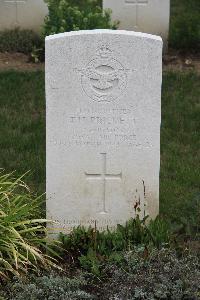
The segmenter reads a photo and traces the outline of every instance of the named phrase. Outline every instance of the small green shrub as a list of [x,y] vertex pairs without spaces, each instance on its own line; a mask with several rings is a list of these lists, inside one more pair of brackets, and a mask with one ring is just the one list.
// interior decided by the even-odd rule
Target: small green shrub
[[40,207],[40,198],[34,198],[25,184],[21,179],[15,179],[12,174],[6,174],[0,173],[0,278],[6,278],[12,275],[18,276],[23,273],[25,273],[29,270],[37,271],[37,268],[41,267],[46,268],[54,264],[54,260],[42,253],[42,250],[50,249],[48,245],[48,242],[45,236],[46,232],[45,224],[47,220],[36,217],[40,215],[39,211]]
[[117,23],[112,24],[110,16],[111,12],[107,10],[103,11],[99,3],[99,0],[45,0],[48,5],[49,10],[49,14],[45,21],[44,31],[45,35],[56,34],[56,33],[67,32],[76,30],[103,29],[117,29]]
[[34,47],[39,48],[41,47],[42,43],[42,41],[40,37],[34,32],[30,30],[21,30],[18,28],[11,30],[0,31],[0,52],[18,52],[26,54],[30,54],[32,50]]
[[118,225],[115,231],[111,232],[108,228],[107,231],[101,232],[90,227],[87,229],[83,227],[77,227],[68,235],[60,233],[60,239],[63,245],[63,249],[66,251],[67,255],[73,257],[72,261],[79,262],[83,268],[94,273],[94,274],[99,275],[101,270],[101,266],[107,261],[112,260],[120,262],[122,257],[121,253],[125,251],[130,251],[134,249],[136,245],[145,245],[146,247],[151,246],[160,248],[165,244],[169,242],[168,226],[162,220],[158,218],[154,221],[150,221],[148,227],[145,223],[147,218],[141,220],[137,217],[126,222],[125,226]]

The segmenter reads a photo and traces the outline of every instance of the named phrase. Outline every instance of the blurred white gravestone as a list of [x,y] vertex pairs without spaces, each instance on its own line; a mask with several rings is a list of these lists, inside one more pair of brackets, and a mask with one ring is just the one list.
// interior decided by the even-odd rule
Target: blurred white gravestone
[[120,29],[132,30],[137,31],[146,32],[151,34],[155,34],[161,36],[164,41],[166,47],[167,46],[168,34],[169,29],[170,7],[170,0],[103,0],[103,8],[108,10],[108,8],[112,10],[112,19],[120,21],[119,28]]
[[31,29],[35,31],[40,31],[41,27],[44,23],[44,19],[47,14],[48,14],[48,10],[47,6],[44,2],[43,0],[1,0],[0,3],[0,30],[11,29],[15,29],[13,28],[19,27],[22,29]]
[[47,175],[47,217],[59,222],[54,229],[61,231],[69,232],[75,226],[81,225],[88,226],[96,226],[100,231],[108,228],[113,229],[118,223],[122,224],[139,213],[141,219],[148,214],[152,219],[159,213],[159,174],[160,152],[161,92],[162,62],[162,41],[160,37],[135,32],[104,30],[94,30],[57,34],[46,38],[46,101],[47,107],[46,143],[47,159],[46,163]]

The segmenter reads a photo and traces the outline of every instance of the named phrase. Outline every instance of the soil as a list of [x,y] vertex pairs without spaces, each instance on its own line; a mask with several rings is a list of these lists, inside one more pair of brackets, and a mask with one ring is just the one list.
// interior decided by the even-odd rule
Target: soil
[[189,54],[191,53],[184,54],[180,54],[179,52],[169,49],[168,53],[167,54],[163,56],[163,70],[166,71],[170,70],[179,71],[194,71],[200,74],[200,54]]
[[9,70],[27,71],[31,71],[44,70],[44,63],[35,63],[30,61],[30,57],[27,55],[20,53],[0,53],[0,71]]
[[[164,55],[163,60],[163,70],[166,71],[170,70],[175,71],[195,71],[199,73],[200,75],[200,54],[181,54],[173,50],[169,50],[168,54]],[[0,53],[0,70],[10,70],[12,69],[22,71],[29,71],[44,70],[44,63],[35,63],[30,61],[30,57],[27,55],[20,53]]]

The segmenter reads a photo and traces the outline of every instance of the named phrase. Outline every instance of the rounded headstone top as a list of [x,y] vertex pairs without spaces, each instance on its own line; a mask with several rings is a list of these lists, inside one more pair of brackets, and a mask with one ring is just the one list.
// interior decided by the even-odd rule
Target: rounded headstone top
[[101,29],[96,29],[92,30],[84,30],[67,32],[51,35],[47,36],[45,39],[46,41],[54,39],[63,38],[72,36],[83,35],[99,35],[103,34],[118,35],[124,35],[137,37],[150,39],[152,40],[156,40],[162,42],[162,38],[160,36],[156,35],[149,34],[140,32],[123,30],[119,30]]

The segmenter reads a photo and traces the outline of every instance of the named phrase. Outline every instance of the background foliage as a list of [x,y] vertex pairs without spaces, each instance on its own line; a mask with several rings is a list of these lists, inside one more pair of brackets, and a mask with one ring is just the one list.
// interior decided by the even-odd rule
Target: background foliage
[[[110,12],[102,12],[102,0],[46,0],[49,7],[49,16],[46,18],[43,33],[41,37],[38,36],[30,30],[21,30],[17,29],[0,32],[0,52],[13,52],[32,53],[32,59],[36,61],[38,59],[44,59],[44,36],[51,34],[67,31],[86,29],[105,28],[117,29],[117,19],[116,23],[112,23],[110,17]],[[171,0],[170,24],[169,37],[169,46],[174,49],[186,52],[190,51],[194,52],[198,52],[200,48],[200,0]]]
[[72,31],[76,30],[97,29],[103,29],[107,28],[116,29],[116,24],[112,24],[110,16],[110,12],[106,10],[102,12],[102,8],[99,4],[98,0],[63,0],[46,0],[49,10],[49,15],[45,21],[44,31],[45,35],[55,34],[56,33]]
[[170,22],[169,43],[169,47],[183,51],[187,51],[198,52],[200,49],[200,0],[171,0],[171,11]]
[[24,30],[17,28],[16,29],[10,30],[0,31],[0,52],[20,52],[26,54],[27,54],[31,53],[34,47],[39,48],[42,46],[42,41],[40,37],[34,32],[30,30]]

